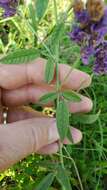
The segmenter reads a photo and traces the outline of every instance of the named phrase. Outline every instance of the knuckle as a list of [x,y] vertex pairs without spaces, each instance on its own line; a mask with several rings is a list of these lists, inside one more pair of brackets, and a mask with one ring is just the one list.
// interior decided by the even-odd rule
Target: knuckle
[[32,148],[33,152],[36,152],[38,149],[39,144],[38,141],[39,141],[37,133],[36,134],[33,126],[31,128],[31,134],[32,144]]

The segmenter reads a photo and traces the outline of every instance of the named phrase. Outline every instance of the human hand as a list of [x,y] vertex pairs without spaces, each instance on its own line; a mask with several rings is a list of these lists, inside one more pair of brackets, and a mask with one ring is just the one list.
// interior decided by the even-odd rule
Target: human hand
[[[19,65],[4,65],[0,64],[0,91],[1,107],[4,106],[8,107],[8,114],[7,121],[8,123],[4,126],[2,123],[2,111],[1,109],[0,118],[1,123],[0,130],[0,171],[5,169],[9,167],[21,159],[34,152],[42,154],[49,154],[57,152],[58,148],[58,143],[59,137],[57,129],[56,124],[55,118],[51,118],[45,117],[39,112],[35,111],[28,107],[29,103],[36,103],[40,97],[49,92],[53,91],[55,88],[55,78],[51,85],[47,85],[44,81],[44,74],[46,62],[44,59],[39,59],[31,63]],[[90,76],[85,73],[75,69],[73,69],[70,74],[66,81],[65,81],[63,85],[63,89],[70,89],[77,90],[81,88],[84,88],[90,85],[91,81]],[[69,108],[72,113],[83,112],[89,112],[92,108],[92,102],[88,97],[81,96],[82,100],[78,103],[69,103]],[[61,82],[63,83],[65,77],[69,72],[71,68],[67,65],[61,64],[59,66],[59,77]],[[78,143],[81,139],[82,135],[80,131],[74,128],[71,129],[71,130],[74,143]]]

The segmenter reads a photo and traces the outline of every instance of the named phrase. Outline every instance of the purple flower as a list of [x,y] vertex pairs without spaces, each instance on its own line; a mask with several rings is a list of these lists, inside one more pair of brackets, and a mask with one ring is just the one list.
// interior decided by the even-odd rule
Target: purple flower
[[98,38],[100,38],[104,37],[107,33],[107,6],[105,9],[104,15],[100,21],[92,24],[91,29],[92,32],[96,32],[98,34]]
[[0,0],[0,8],[1,6],[4,10],[4,14],[3,15],[4,17],[8,17],[12,16],[16,13],[16,9],[18,4],[18,0]]
[[94,70],[95,73],[102,74],[107,73],[107,41],[105,41],[101,44],[100,45],[96,50],[95,55]]
[[81,45],[84,41],[88,39],[88,37],[87,33],[86,33],[79,27],[75,25],[73,28],[73,31],[69,33],[69,35],[71,39],[72,40],[78,44],[79,45]]
[[83,10],[81,11],[75,12],[75,17],[77,21],[78,22],[80,22],[78,23],[85,25],[83,24],[88,24],[90,20],[89,14],[88,14],[87,10]]
[[69,34],[70,38],[81,47],[81,56],[82,62],[86,65],[88,64],[91,56],[93,56],[95,59],[94,64],[95,64],[94,68],[94,72],[99,73],[107,73],[107,41],[105,41],[105,37],[107,33],[107,7],[105,7],[104,13],[102,17],[102,18],[99,19],[99,21],[92,21],[91,17],[89,16],[87,8],[80,11],[74,11],[75,15],[75,24],[72,28],[72,30]]
[[106,6],[104,11],[104,15],[101,20],[100,19],[99,26],[100,24],[102,28],[103,27],[107,26],[107,6]]
[[85,47],[82,49],[81,50],[81,58],[84,64],[87,65],[89,64],[89,61],[90,57],[94,55],[94,49],[91,45],[91,47]]

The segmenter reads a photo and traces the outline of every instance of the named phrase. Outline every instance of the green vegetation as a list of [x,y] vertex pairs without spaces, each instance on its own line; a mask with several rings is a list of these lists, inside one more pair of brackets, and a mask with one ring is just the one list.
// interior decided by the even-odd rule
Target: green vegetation
[[[68,33],[71,29],[71,23],[73,23],[73,13],[71,7],[71,0],[49,0],[36,0],[36,6],[35,1],[31,0],[20,3],[17,15],[13,17],[0,20],[0,47],[1,61],[5,64],[13,64],[11,63],[20,64],[35,59],[40,56],[48,60],[46,72],[44,78],[46,82],[50,83],[53,78],[53,72],[54,64],[56,64],[56,68],[61,63],[68,64],[73,67],[86,72],[92,75],[92,85],[87,89],[79,91],[89,97],[93,100],[93,109],[91,113],[83,115],[79,114],[80,115],[70,114],[70,124],[80,129],[83,133],[83,139],[78,145],[66,145],[61,148],[60,153],[50,156],[42,156],[34,154],[21,161],[3,173],[0,174],[0,190],[72,190],[107,190],[107,83],[107,76],[105,75],[98,76],[93,74],[91,61],[89,66],[85,66],[83,65],[80,59],[80,48],[69,39]],[[67,126],[69,121],[68,114],[68,110],[65,103],[62,99],[58,105],[57,110],[58,126],[63,126],[63,130],[59,129],[60,135],[62,139],[67,135],[67,132],[63,125],[65,122]],[[64,92],[63,97],[75,101],[81,100],[77,93],[71,92]],[[40,99],[44,102],[57,99],[58,102],[60,94],[56,95],[54,92]],[[56,87],[58,91],[60,85],[57,79]],[[60,116],[67,119],[61,121]],[[63,159],[63,164],[61,165],[60,159]],[[65,110],[63,114],[62,110]]]

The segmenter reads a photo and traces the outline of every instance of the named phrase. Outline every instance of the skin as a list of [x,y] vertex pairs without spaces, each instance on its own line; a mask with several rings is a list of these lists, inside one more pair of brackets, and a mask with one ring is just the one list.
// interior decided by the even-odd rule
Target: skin
[[[44,116],[40,113],[29,108],[28,104],[32,102],[33,103],[37,102],[41,96],[45,94],[54,90],[55,88],[55,77],[51,84],[47,85],[44,81],[44,73],[46,64],[46,60],[40,58],[28,64],[16,65],[4,65],[0,64],[0,105],[1,103],[0,117],[0,172],[6,169],[20,160],[24,158],[32,153],[47,154],[52,154],[58,152],[58,145],[59,137],[58,132],[56,126],[56,122],[55,118],[49,118]],[[85,73],[78,70],[74,69],[70,72],[71,68],[69,65],[60,64],[59,69],[59,77],[62,84],[62,90],[66,89],[79,90],[87,87],[91,84],[91,79],[89,75]],[[81,96],[81,101],[78,103],[73,103],[69,102],[69,109],[72,113],[85,112],[89,112],[92,108],[92,102],[88,97]],[[71,132],[74,143],[78,143],[82,138],[82,134],[79,130],[72,127]],[[2,106],[6,106],[9,108],[8,110],[7,125],[2,124],[2,117],[3,111]],[[70,71],[69,77],[64,81],[65,77]],[[63,143],[68,143],[66,139]]]

